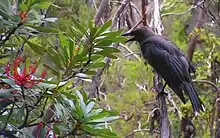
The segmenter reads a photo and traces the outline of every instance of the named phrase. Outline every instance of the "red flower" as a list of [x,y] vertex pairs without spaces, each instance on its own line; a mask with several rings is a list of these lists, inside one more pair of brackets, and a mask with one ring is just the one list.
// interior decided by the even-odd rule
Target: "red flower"
[[54,132],[52,130],[50,125],[45,125],[44,127],[44,123],[42,122],[43,121],[39,122],[36,128],[35,134],[34,134],[36,138],[40,138],[41,134],[43,130],[42,130],[45,126],[46,130],[45,137],[51,137],[53,134],[53,138],[56,138],[56,136]]
[[19,12],[19,14],[21,23],[24,23],[27,19],[27,12],[23,11]]
[[40,138],[40,136],[42,129],[44,126],[43,122],[39,122],[36,128],[36,130],[35,134],[36,138]]
[[19,64],[22,62],[24,62],[24,59],[21,57],[17,57],[14,62],[13,65],[13,77],[10,73],[11,66],[8,64],[7,63],[6,69],[6,73],[8,78],[14,79],[15,83],[21,86],[23,86],[27,88],[32,88],[34,85],[39,83],[42,82],[46,75],[46,68],[42,73],[40,79],[41,80],[36,80],[34,76],[34,74],[36,71],[38,66],[38,62],[36,60],[35,67],[32,65],[29,66],[29,70],[27,72],[26,66],[24,66],[23,70],[18,72],[19,68]]

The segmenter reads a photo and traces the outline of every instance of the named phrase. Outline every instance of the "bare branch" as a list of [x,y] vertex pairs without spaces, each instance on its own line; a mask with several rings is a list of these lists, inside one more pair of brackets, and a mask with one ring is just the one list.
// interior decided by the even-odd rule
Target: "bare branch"
[[137,55],[125,45],[121,44],[118,45],[120,46],[127,50],[128,52],[133,54],[135,58],[139,61],[141,61],[141,60],[138,55]]
[[161,17],[172,15],[176,15],[176,16],[180,15],[184,15],[188,13],[193,9],[197,8],[199,4],[200,5],[204,3],[204,0],[202,0],[202,1],[197,4],[198,5],[193,5],[185,11],[184,12],[176,13],[173,12],[161,14]]
[[124,0],[121,5],[118,9],[114,17],[113,16],[113,21],[111,29],[115,26],[119,17],[124,10],[127,5],[130,1],[131,0]]
[[220,88],[214,83],[210,81],[206,80],[194,80],[193,82],[205,83],[210,85],[216,89],[216,92],[220,92]]

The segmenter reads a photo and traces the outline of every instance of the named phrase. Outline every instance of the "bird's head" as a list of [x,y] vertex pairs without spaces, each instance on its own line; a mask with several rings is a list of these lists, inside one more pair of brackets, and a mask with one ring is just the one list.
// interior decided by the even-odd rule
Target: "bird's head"
[[154,33],[148,28],[144,26],[143,27],[137,28],[130,30],[127,32],[121,35],[124,36],[131,36],[131,38],[124,43],[126,43],[132,41],[136,41],[140,42],[154,35]]

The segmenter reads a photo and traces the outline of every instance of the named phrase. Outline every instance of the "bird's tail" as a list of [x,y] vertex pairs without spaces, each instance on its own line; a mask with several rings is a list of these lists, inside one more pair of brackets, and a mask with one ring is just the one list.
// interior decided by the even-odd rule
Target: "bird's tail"
[[195,113],[196,114],[197,114],[201,111],[205,111],[205,110],[204,106],[202,102],[198,96],[198,95],[193,85],[192,84],[192,83],[185,82],[183,83],[185,92],[187,93],[190,99],[193,109]]

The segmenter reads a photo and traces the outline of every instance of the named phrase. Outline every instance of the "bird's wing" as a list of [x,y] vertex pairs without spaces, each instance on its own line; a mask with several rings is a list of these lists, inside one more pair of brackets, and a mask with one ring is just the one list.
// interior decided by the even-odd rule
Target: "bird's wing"
[[[179,55],[175,55],[175,53],[170,52],[160,46],[159,48],[158,45],[159,44],[152,43],[148,43],[146,47],[145,48],[146,53],[145,57],[147,60],[155,70],[163,76],[165,80],[170,77],[180,81],[189,81],[189,74],[188,70],[189,66],[187,59],[186,60],[185,56]],[[172,77],[170,76],[167,75],[172,75]]]
[[166,50],[158,48],[155,44],[150,45],[149,43],[148,45],[143,53],[144,58],[147,60],[150,65],[154,68],[156,72],[160,74],[166,82],[180,98],[185,104],[186,101],[182,91],[182,82],[184,82],[188,78],[187,68],[184,59],[181,57],[176,56],[169,53]]

